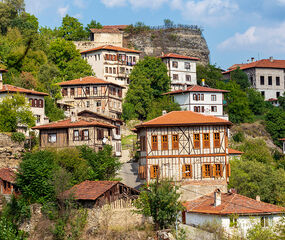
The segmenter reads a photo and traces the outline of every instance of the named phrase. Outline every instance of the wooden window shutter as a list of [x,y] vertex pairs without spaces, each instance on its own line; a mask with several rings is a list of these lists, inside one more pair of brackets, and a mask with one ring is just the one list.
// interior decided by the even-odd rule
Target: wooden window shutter
[[202,177],[205,178],[206,177],[205,172],[205,165],[203,163],[202,168]]
[[190,176],[188,177],[192,178],[192,165],[190,165]]
[[214,172],[215,167],[212,165],[210,165],[210,177],[216,176],[213,174]]
[[150,178],[153,179],[154,177],[154,167],[152,166],[150,166]]
[[217,177],[217,164],[214,164],[212,167],[212,175],[215,177]]
[[218,164],[220,165],[220,177],[223,177],[223,165],[222,164]]
[[231,171],[230,164],[227,164],[226,167],[227,176],[230,177],[231,175]]
[[183,164],[182,169],[182,177],[185,178],[186,178],[186,172],[185,174],[186,170],[186,166],[187,165]]

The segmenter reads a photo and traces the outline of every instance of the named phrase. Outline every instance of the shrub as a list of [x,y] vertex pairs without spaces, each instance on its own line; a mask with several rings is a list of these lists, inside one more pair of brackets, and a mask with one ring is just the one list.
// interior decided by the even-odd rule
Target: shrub
[[244,133],[239,131],[240,132],[238,132],[232,136],[233,140],[236,142],[243,142],[245,139]]
[[12,141],[20,143],[24,142],[26,138],[24,134],[20,132],[13,132],[11,136]]

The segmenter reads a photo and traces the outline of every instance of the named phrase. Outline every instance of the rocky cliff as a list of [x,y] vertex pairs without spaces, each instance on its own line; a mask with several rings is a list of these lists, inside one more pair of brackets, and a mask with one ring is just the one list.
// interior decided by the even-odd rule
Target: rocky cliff
[[124,33],[123,43],[123,47],[134,48],[142,51],[142,58],[146,55],[155,56],[159,56],[163,53],[175,53],[189,56],[193,57],[197,57],[201,59],[200,63],[205,65],[209,63],[209,51],[207,43],[200,30],[178,28],[176,29],[163,29],[153,30],[144,31],[136,33]]

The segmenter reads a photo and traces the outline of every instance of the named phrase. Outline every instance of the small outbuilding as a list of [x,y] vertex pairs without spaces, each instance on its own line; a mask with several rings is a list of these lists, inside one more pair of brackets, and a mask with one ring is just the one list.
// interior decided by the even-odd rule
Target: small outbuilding
[[0,194],[7,198],[8,197],[13,194],[19,194],[19,191],[16,185],[15,184],[16,174],[14,170],[10,168],[1,168],[0,171]]

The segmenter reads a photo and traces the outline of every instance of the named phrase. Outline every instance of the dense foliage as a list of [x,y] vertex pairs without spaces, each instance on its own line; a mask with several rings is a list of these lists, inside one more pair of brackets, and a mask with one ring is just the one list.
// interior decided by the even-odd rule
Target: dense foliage
[[136,208],[137,208],[139,213],[143,214],[145,216],[152,217],[156,230],[168,228],[173,226],[177,219],[178,215],[183,209],[183,207],[178,199],[180,198],[180,193],[178,193],[178,187],[173,185],[170,181],[163,181],[159,182],[157,181],[150,184],[149,187],[145,187],[141,192],[138,199],[135,203]]
[[210,65],[210,64],[205,66],[203,65],[199,65],[198,63],[196,71],[197,73],[197,80],[198,84],[201,84],[202,79],[205,79],[205,84],[210,87],[215,88],[217,83],[218,82],[222,80],[223,78],[221,71],[222,70],[218,68],[214,65]]

